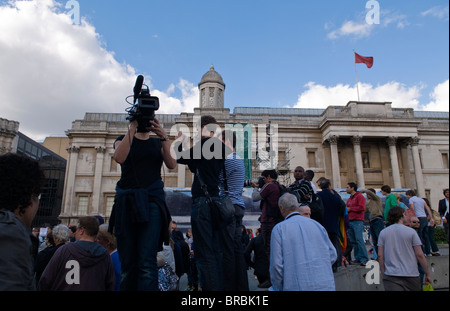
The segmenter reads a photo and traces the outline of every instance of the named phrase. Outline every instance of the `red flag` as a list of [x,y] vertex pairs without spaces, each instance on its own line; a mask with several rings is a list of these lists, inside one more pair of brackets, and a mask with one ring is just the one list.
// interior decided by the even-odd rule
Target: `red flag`
[[355,52],[355,63],[362,63],[366,64],[367,68],[371,68],[373,65],[373,57],[365,57],[360,55]]

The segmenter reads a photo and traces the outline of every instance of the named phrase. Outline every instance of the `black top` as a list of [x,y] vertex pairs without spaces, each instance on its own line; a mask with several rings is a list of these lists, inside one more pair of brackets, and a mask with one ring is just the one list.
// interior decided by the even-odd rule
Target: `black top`
[[[163,158],[161,152],[161,142],[159,138],[150,138],[147,140],[141,140],[135,137],[134,136],[130,151],[126,160],[121,166],[122,171],[120,179],[117,184],[121,189],[142,188],[147,188],[156,181],[161,178],[161,167],[163,162]],[[126,136],[122,135],[115,140],[120,142]]]
[[[220,172],[223,168],[224,160],[228,154],[233,151],[228,148],[217,138],[213,137],[211,138],[204,138],[195,146],[188,150],[182,151],[181,142],[176,150],[178,150],[177,157],[178,159],[176,163],[188,165],[191,172],[195,174],[198,169],[201,176],[204,182],[207,186],[208,191],[211,197],[219,197],[219,178]],[[205,196],[197,176],[195,175],[191,190],[193,199]]]

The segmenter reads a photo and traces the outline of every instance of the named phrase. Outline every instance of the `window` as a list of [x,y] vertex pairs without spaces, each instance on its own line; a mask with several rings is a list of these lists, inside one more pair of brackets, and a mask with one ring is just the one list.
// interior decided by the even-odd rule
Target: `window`
[[87,195],[80,195],[78,198],[78,215],[80,216],[84,216],[88,214],[89,198],[89,196]]
[[441,153],[443,165],[444,170],[445,169],[449,169],[449,160],[448,153],[444,152]]
[[361,154],[362,156],[363,168],[370,168],[370,166],[369,153],[367,152],[362,152]]
[[344,168],[344,163],[343,161],[341,152],[338,152],[339,168],[342,169]]
[[317,167],[316,158],[316,152],[314,151],[308,151],[308,159],[309,167],[313,167],[313,168]]
[[106,199],[106,203],[105,216],[108,217],[111,215],[112,208],[114,203],[114,196],[107,196]]

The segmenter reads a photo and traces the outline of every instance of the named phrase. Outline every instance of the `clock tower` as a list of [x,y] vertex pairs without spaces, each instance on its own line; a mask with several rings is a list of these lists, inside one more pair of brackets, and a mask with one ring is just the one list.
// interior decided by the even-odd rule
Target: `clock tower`
[[216,72],[213,65],[211,65],[210,70],[206,73],[203,76],[200,83],[198,85],[200,97],[200,108],[213,109],[224,109],[224,98],[225,84],[222,79],[221,75]]

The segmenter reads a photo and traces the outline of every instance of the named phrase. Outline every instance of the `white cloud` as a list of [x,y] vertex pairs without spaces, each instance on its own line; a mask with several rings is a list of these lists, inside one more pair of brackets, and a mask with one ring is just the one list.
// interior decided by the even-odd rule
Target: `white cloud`
[[409,25],[411,25],[410,24],[407,19],[406,15],[402,14],[394,14],[396,13],[390,14],[388,11],[384,13],[382,19],[381,17],[382,25],[387,28],[390,24],[394,24],[397,28],[402,29]]
[[432,100],[429,104],[425,105],[421,110],[432,111],[449,111],[449,80],[447,79],[446,81],[436,86],[432,92],[431,91],[430,97]]
[[[340,84],[328,87],[314,82],[310,82],[305,85],[307,90],[300,94],[297,102],[294,106],[296,108],[317,108],[324,109],[330,106],[345,106],[349,101],[358,100],[357,90],[356,85],[346,85]],[[360,101],[367,101],[383,102],[387,101],[392,102],[393,108],[412,108],[416,109],[420,106],[418,98],[421,96],[420,91],[423,86],[416,86],[408,87],[398,82],[390,82],[383,85],[374,86],[366,83],[359,83]]]
[[[347,21],[343,23],[343,24],[340,28],[332,31],[328,33],[327,37],[330,39],[337,39],[340,37],[346,36],[350,36],[358,39],[361,38],[370,36],[373,26],[373,25],[365,23],[366,22],[358,23],[351,21]],[[326,25],[325,29],[329,28],[329,25]]]
[[380,11],[380,25],[367,23],[365,19],[367,12],[360,13],[357,18],[357,21],[347,21],[343,22],[342,26],[335,30],[331,30],[333,25],[333,24],[329,22],[325,24],[324,29],[328,31],[327,37],[333,40],[338,39],[342,37],[349,37],[353,39],[360,39],[371,36],[372,32],[377,26],[381,26],[381,28],[386,28],[394,24],[397,28],[402,29],[411,24],[407,21],[407,16],[403,14],[399,14],[388,10]]
[[[80,26],[73,25],[71,18],[55,0],[34,0],[32,1],[13,1],[0,7],[0,117],[20,122],[20,131],[34,139],[40,140],[47,136],[63,136],[65,131],[71,128],[72,121],[83,118],[86,112],[110,112],[119,113],[124,112],[128,105],[125,101],[126,96],[131,94],[137,75],[133,67],[117,62],[113,52],[107,50],[95,28],[82,18]],[[193,86],[181,79],[177,86],[182,92],[182,99],[176,99],[161,91],[151,90],[161,95],[161,112],[178,113],[192,108]],[[146,83],[150,84],[151,77],[146,77]]]
[[422,16],[428,16],[428,15],[439,18],[439,19],[443,19],[447,21],[449,20],[449,7],[448,5],[445,7],[441,6],[437,6],[433,7],[428,10],[421,13]]
[[[153,96],[159,97],[160,101],[160,108],[157,113],[172,114],[176,114],[182,112],[193,112],[195,107],[198,107],[199,103],[199,96],[198,87],[194,86],[194,84],[187,81],[181,78],[176,87],[172,83],[169,87],[166,92],[162,92],[157,90],[151,92]],[[180,90],[182,95],[181,99],[171,96],[171,95],[175,90],[176,88]]]

